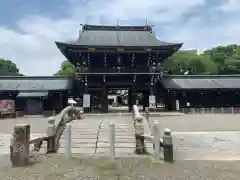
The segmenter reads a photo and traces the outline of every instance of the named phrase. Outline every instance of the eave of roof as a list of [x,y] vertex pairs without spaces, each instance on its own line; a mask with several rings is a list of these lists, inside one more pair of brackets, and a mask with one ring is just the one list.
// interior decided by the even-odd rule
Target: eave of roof
[[145,26],[111,26],[95,25],[91,25],[85,24],[80,32],[77,40],[70,42],[56,42],[57,46],[70,46],[74,47],[75,46],[79,48],[90,47],[107,47],[105,48],[114,47],[126,47],[124,48],[139,47],[164,48],[168,49],[172,47],[176,47],[181,48],[183,43],[173,43],[161,41],[157,39],[154,32],[152,32],[152,26],[147,25]]
[[221,78],[219,79],[224,78],[240,78],[240,74],[230,74],[228,75],[165,75],[162,77],[167,78],[173,78],[186,79],[191,78],[189,79],[200,78],[210,78],[208,77],[213,78]]
[[104,31],[108,30],[109,31],[147,31],[152,32],[152,27],[154,26],[150,25],[147,25],[147,24],[143,26],[130,26],[114,25],[95,25],[85,24],[81,24],[83,32],[84,31],[89,31],[93,30],[91,31],[97,30]]
[[35,91],[39,92],[40,91],[54,91],[63,90],[63,91],[72,89],[72,78],[66,77],[57,77],[49,76],[51,77],[41,76],[36,77],[30,76],[18,76],[20,77],[14,76],[0,76],[0,91],[31,91],[31,92]]
[[22,98],[37,97],[44,97],[48,96],[48,92],[20,92],[17,96],[17,97]]
[[188,75],[180,76],[182,75],[177,76],[173,75],[174,76],[164,76],[162,82],[165,88],[171,90],[219,90],[227,89],[226,90],[236,89],[240,89],[240,75]]

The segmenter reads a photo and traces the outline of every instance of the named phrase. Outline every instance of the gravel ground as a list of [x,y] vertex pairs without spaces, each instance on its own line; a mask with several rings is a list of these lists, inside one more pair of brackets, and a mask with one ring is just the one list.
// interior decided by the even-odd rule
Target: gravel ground
[[145,179],[152,180],[156,179],[165,180],[195,180],[199,179],[204,180],[210,180],[214,179],[221,180],[238,180],[240,176],[240,162],[236,161],[178,161],[172,164],[155,161],[153,157],[127,158],[116,159],[115,161],[105,157],[99,158],[84,158],[76,157],[68,160],[61,156],[51,155],[50,157],[42,156],[34,160],[26,167],[17,168],[7,167],[0,169],[0,180],[19,180],[25,179],[32,180],[30,179],[39,180],[63,180],[98,179],[110,180],[125,179]]
[[[159,122],[160,129],[163,129],[167,127],[176,132],[199,131],[240,131],[240,114],[212,114],[198,114],[194,115],[185,115],[175,116],[177,115],[170,116],[170,115],[159,117],[150,117],[151,120]],[[31,125],[31,131],[35,133],[39,133],[46,132],[47,122],[47,118],[41,117],[30,117],[26,118],[6,119],[0,120],[0,133],[12,133],[12,127],[16,124],[22,123]],[[84,119],[91,119],[91,116],[87,117]],[[104,116],[99,117],[102,119]],[[127,118],[122,116],[121,118]]]
[[0,133],[12,133],[13,126],[16,124],[30,124],[31,128],[31,132],[37,133],[41,133],[46,132],[47,125],[48,121],[48,119],[44,117],[32,117],[28,116],[30,117],[17,118],[11,119],[0,119]]
[[178,132],[199,131],[240,131],[240,114],[202,114],[196,115],[198,114],[194,115],[187,115],[175,116],[155,117],[150,117],[151,120],[159,122],[159,125],[160,129],[169,128],[174,132]]

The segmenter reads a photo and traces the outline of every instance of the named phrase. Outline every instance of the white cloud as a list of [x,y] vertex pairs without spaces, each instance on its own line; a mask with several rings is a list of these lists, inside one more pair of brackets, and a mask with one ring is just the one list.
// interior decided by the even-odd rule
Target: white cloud
[[235,12],[240,10],[240,1],[238,0],[225,0],[219,7],[219,9],[223,11],[224,12]]
[[[218,15],[212,13],[214,16],[212,24],[206,23],[206,21],[212,18],[205,16],[205,12],[199,8],[212,8],[207,6],[207,1],[203,0],[180,1],[178,0],[125,0],[87,0],[83,1],[71,0],[71,4],[68,16],[58,19],[48,17],[43,14],[29,14],[17,21],[15,29],[8,29],[0,26],[0,57],[12,60],[18,65],[22,73],[29,75],[50,75],[57,71],[61,62],[64,58],[53,42],[59,40],[63,41],[76,39],[78,35],[78,31],[80,27],[80,23],[84,23],[99,24],[100,22],[106,24],[116,24],[118,18],[120,23],[129,24],[139,21],[144,22],[145,17],[152,23],[156,25],[160,29],[155,29],[158,36],[167,41],[180,41],[185,43],[184,47],[189,49],[196,48],[202,49],[211,47],[219,44],[240,43],[239,30],[239,19],[230,17],[225,21],[218,20]],[[225,13],[230,10],[240,14],[240,10],[232,8],[240,1],[226,0],[224,4],[219,4],[216,9],[220,12]],[[165,27],[164,36],[159,33],[163,31],[160,26]],[[190,15],[192,12],[200,10],[197,15]],[[49,11],[55,11],[50,8]]]

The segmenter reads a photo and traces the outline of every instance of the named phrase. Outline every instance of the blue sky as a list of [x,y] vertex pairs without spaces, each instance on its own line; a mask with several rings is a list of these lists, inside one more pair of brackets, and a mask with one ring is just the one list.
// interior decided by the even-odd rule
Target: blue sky
[[175,42],[184,42],[183,49],[197,49],[200,51],[219,45],[234,44],[240,44],[240,0],[147,0],[66,0],[4,0],[0,2],[0,58],[12,60],[19,67],[21,72],[27,75],[51,75],[59,69],[61,62],[65,59],[55,45],[53,41],[64,41],[73,40],[77,38],[81,23],[98,24],[116,24],[118,18],[120,25],[144,25],[146,17],[149,23],[154,24],[154,29],[158,38],[161,40]]

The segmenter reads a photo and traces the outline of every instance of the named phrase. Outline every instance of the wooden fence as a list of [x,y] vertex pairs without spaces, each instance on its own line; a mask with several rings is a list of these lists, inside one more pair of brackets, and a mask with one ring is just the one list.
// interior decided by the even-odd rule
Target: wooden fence
[[180,112],[182,112],[186,114],[240,114],[240,107],[206,107],[194,108],[190,107],[188,108],[180,108]]

